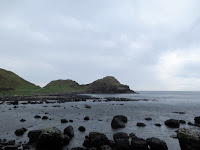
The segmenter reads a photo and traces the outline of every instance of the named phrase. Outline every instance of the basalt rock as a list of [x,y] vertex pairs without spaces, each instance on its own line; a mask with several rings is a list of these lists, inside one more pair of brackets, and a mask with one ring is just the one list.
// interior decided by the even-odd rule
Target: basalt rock
[[171,119],[169,119],[165,121],[165,125],[172,128],[179,128],[180,126],[179,120]]
[[195,129],[190,128],[192,129],[180,128],[182,129],[179,129],[175,132],[177,132],[177,136],[180,144],[181,150],[199,150],[200,148],[200,130],[198,129],[193,128]]
[[153,138],[149,138],[146,140],[151,149],[152,150],[168,150],[167,144],[162,140],[158,139],[159,138],[151,137]]

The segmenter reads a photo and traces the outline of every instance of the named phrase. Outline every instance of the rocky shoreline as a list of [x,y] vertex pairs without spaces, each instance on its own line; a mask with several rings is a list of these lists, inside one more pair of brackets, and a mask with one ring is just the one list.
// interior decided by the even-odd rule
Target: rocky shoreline
[[[112,136],[113,137],[108,137],[106,133],[102,132],[96,131],[95,130],[87,132],[92,124],[89,122],[94,120],[89,114],[83,118],[83,122],[87,122],[89,124],[86,126],[80,124],[77,128],[73,125],[68,125],[63,129],[53,125],[49,124],[44,128],[39,127],[33,130],[23,126],[26,121],[32,118],[22,118],[18,121],[22,123],[20,128],[16,129],[13,134],[17,137],[16,140],[10,139],[1,139],[0,135],[0,150],[31,150],[35,149],[40,150],[60,150],[64,149],[79,150],[166,150],[170,148],[166,141],[154,136],[146,138],[139,136],[133,132],[128,133],[121,130],[127,128],[127,125],[131,116],[119,115],[113,116],[110,121],[106,121],[107,126],[110,126],[110,129],[115,131]],[[156,128],[161,128],[165,125],[167,129],[176,129],[176,134],[171,136],[171,138],[176,139],[178,138],[180,144],[181,150],[200,150],[200,132],[199,128],[200,124],[200,116],[195,117],[193,122],[191,121],[189,122],[182,119],[178,120],[178,119],[169,118],[162,122],[153,122],[154,118],[149,117],[143,118],[143,121],[139,120],[135,125],[142,130],[150,125],[147,122],[152,122],[153,124]],[[26,108],[25,104],[29,106],[35,106],[32,104],[37,104],[37,108],[38,106],[55,108],[58,109],[66,109],[62,105],[62,103],[69,102],[83,102],[85,111],[94,109],[92,105],[86,104],[85,101],[91,100],[91,104],[94,102],[98,102],[100,99],[85,95],[77,95],[71,94],[69,95],[50,95],[19,97],[4,97],[2,105],[10,106],[9,110],[7,111],[11,111],[11,107],[14,112],[15,111]],[[103,102],[108,102],[108,106],[109,105],[125,105],[116,102],[126,102],[134,101],[134,99],[120,98],[116,98],[105,98]],[[38,113],[33,116],[33,119],[40,122],[49,120],[50,121],[53,119],[49,113],[50,112],[43,112],[42,110],[43,114]],[[74,143],[74,138],[84,133],[87,133],[82,141],[78,141],[83,145],[80,147],[76,147],[70,146],[68,149],[68,145],[73,141]],[[67,119],[64,117],[58,121],[63,125],[70,123],[77,122],[73,119]],[[182,111],[172,111],[171,114],[185,115],[186,113]],[[72,105],[71,107],[76,110],[80,110],[80,106]],[[27,135],[28,141],[18,140],[21,138]],[[180,126],[188,124],[189,128],[183,128]],[[145,99],[141,99],[141,101],[149,101]],[[98,122],[102,122],[102,120],[98,118]],[[114,102],[116,103],[109,103],[110,102]],[[63,99],[59,98],[63,97]]]

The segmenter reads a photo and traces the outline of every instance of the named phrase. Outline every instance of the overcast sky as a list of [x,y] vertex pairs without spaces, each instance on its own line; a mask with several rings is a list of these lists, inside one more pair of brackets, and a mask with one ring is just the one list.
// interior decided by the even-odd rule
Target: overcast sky
[[61,0],[57,1],[53,0],[2,0],[0,3],[0,67],[14,72],[25,79],[38,85],[43,86],[52,80],[61,79],[72,79],[81,84],[89,83],[95,80],[109,75],[114,76],[123,84],[128,84],[134,90],[200,90],[200,0],[98,0]]

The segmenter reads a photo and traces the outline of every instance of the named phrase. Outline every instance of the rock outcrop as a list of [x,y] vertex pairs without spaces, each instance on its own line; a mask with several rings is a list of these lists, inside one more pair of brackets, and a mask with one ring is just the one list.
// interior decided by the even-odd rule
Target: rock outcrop
[[183,128],[179,129],[175,132],[177,132],[177,136],[180,144],[181,150],[199,150],[200,148],[200,131],[199,129],[191,128],[189,129]]

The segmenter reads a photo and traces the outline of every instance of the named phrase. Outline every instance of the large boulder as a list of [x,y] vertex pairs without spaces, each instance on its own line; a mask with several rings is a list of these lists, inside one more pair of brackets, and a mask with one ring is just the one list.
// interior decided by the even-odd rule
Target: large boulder
[[199,150],[200,148],[200,130],[198,129],[190,129],[183,128],[179,129],[175,132],[177,132],[177,136],[180,144],[181,150]]
[[29,139],[29,143],[32,143],[37,142],[39,137],[42,132],[42,130],[33,130],[29,131],[28,135]]
[[38,139],[36,146],[38,150],[61,150],[62,148],[62,140],[63,140],[61,136],[61,131],[58,129],[54,127],[52,128],[47,128],[43,130]]
[[114,116],[111,123],[111,127],[114,129],[123,128],[125,128],[125,124],[123,123],[127,123],[128,120],[126,116],[120,115],[116,115],[118,116]]
[[196,117],[194,119],[196,124],[200,124],[200,116]]
[[165,121],[165,125],[172,128],[179,128],[180,126],[179,120],[171,119],[169,119]]
[[73,137],[74,137],[74,130],[72,126],[69,126],[64,129],[64,134],[68,135],[70,139]]
[[15,132],[16,137],[17,136],[21,136],[28,130],[25,128],[20,128],[22,129],[17,129]]
[[115,142],[115,150],[130,150],[131,149],[129,140],[127,139],[116,139]]
[[114,142],[115,141],[118,139],[129,139],[129,137],[127,133],[121,132],[119,132],[113,135]]
[[153,138],[149,138],[146,140],[151,149],[152,150],[168,150],[167,144],[162,140],[158,139],[159,138],[151,137]]
[[131,148],[134,150],[149,150],[148,145],[146,141],[147,140],[145,140],[141,138],[139,138],[135,136],[133,136],[131,142]]
[[90,132],[89,135],[89,139],[86,139],[83,145],[86,147],[94,147],[99,149],[100,148],[102,147],[100,146],[107,145],[109,144],[109,141],[106,135],[101,133],[95,132]]

